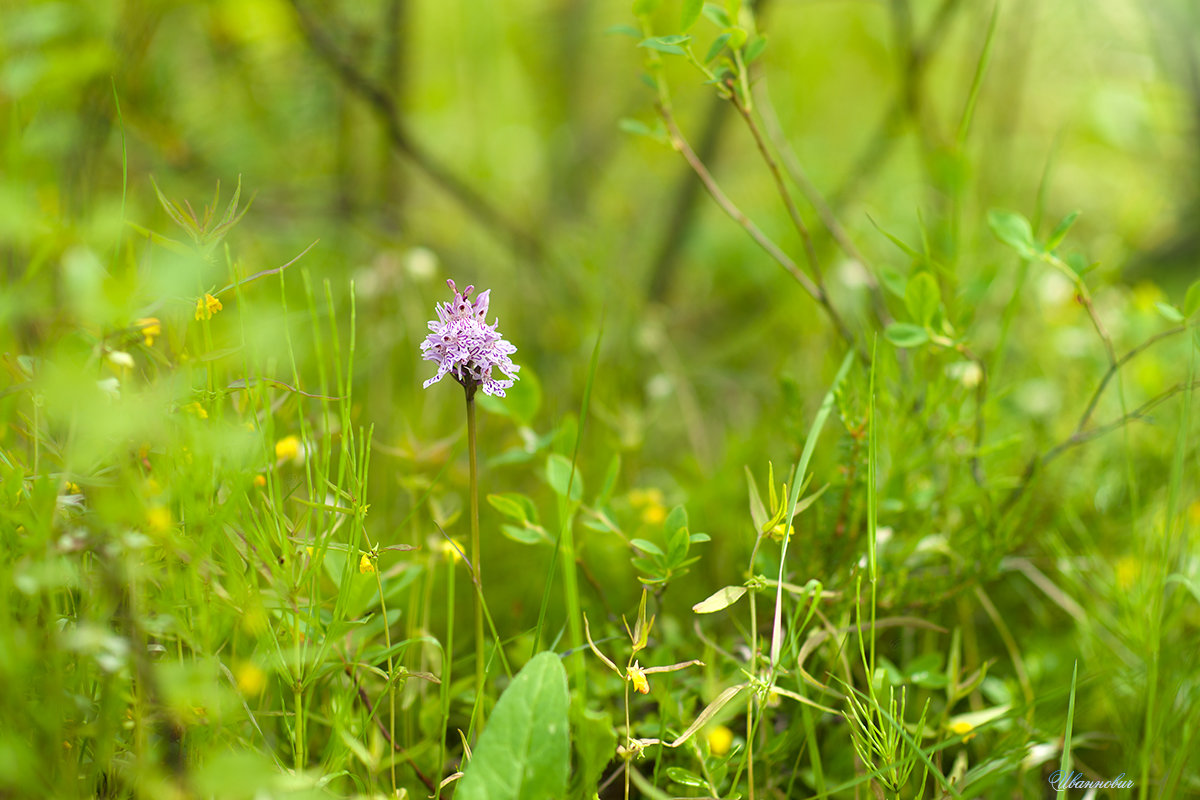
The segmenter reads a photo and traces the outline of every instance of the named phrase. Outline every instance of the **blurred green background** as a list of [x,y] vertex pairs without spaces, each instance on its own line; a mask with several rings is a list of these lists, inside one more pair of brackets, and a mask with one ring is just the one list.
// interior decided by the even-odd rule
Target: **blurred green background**
[[[678,152],[631,129],[655,126],[654,92],[643,80],[645,49],[618,27],[632,24],[629,3],[580,0],[456,0],[5,3],[0,8],[0,252],[7,282],[0,299],[0,351],[44,354],[78,323],[117,327],[195,298],[195,277],[144,232],[179,237],[154,191],[201,208],[219,180],[226,198],[239,181],[254,204],[224,243],[238,276],[280,266],[319,240],[287,274],[284,310],[274,277],[248,288],[236,319],[218,317],[217,347],[250,340],[256,365],[289,380],[289,352],[298,355],[302,388],[316,392],[320,341],[304,317],[300,268],[329,285],[345,335],[353,281],[357,330],[353,424],[375,426],[370,527],[379,542],[426,545],[432,532],[408,514],[444,464],[452,468],[433,496],[435,516],[463,536],[462,399],[450,383],[419,389],[435,369],[417,351],[447,278],[486,289],[524,377],[507,403],[483,416],[484,491],[527,491],[550,512],[552,494],[529,467],[538,437],[561,433],[548,447],[569,454],[593,345],[604,331],[580,465],[588,493],[600,485],[613,454],[621,456],[621,509],[634,520],[649,506],[687,505],[693,528],[714,536],[686,582],[665,599],[678,611],[734,582],[752,546],[744,466],[759,479],[796,461],[811,419],[846,349],[816,305],[711,202]],[[1097,624],[1120,637],[1139,606],[1126,596],[1143,552],[1136,536],[1162,517],[1176,440],[1177,404],[1154,426],[1071,450],[1047,469],[1016,516],[996,512],[1031,457],[1069,436],[1107,363],[1068,282],[1023,263],[988,230],[989,209],[1019,210],[1043,237],[1070,211],[1082,212],[1064,248],[1083,252],[1097,305],[1121,354],[1165,328],[1155,303],[1181,304],[1200,255],[1200,9],[1192,2],[1116,0],[763,0],[754,21],[768,43],[755,68],[755,92],[771,98],[786,140],[868,264],[854,263],[803,205],[834,299],[863,343],[878,333],[863,286],[864,265],[900,291],[886,295],[893,315],[903,318],[903,282],[915,263],[884,231],[949,268],[942,290],[952,321],[989,365],[985,491],[976,492],[967,475],[974,396],[953,359],[900,354],[879,336],[884,420],[881,523],[894,530],[906,559],[929,536],[943,536],[964,559],[961,570],[926,583],[898,576],[886,602],[905,610],[955,597],[957,579],[996,581],[997,603],[1034,652],[1030,671],[1061,686],[1074,651],[1060,639],[1071,622],[1042,595],[997,578],[1007,557],[1031,558],[1081,603],[1094,596]],[[729,196],[797,261],[802,248],[738,114],[681,59],[666,59],[676,120]],[[842,497],[864,479],[838,470],[862,456],[842,429],[818,449],[813,469],[831,489],[802,524],[806,577],[848,575],[862,548],[832,534]],[[531,625],[549,553],[498,537],[499,514],[484,506],[485,560],[494,579],[491,600],[507,630]],[[594,537],[582,553],[594,581],[586,603],[630,609],[641,591],[620,541]],[[1124,387],[1130,409],[1185,377],[1190,343],[1181,339],[1130,365]],[[1131,677],[1119,695],[1095,700],[1093,724],[1108,728],[1139,683]],[[865,413],[865,376],[848,388],[843,408]],[[680,8],[667,0],[654,18],[669,35]],[[1099,422],[1124,413],[1113,392],[1098,405]],[[703,20],[694,32],[701,53],[718,31]],[[97,279],[85,253],[120,264]],[[1181,621],[1179,647],[1196,633],[1195,609]],[[1092,631],[1091,655],[1101,660],[1110,638]],[[229,282],[223,266],[202,277],[213,288]],[[1196,525],[1194,479],[1181,500]],[[1140,499],[1127,495],[1131,472],[1145,480]],[[1194,679],[1182,714],[1195,726]]]

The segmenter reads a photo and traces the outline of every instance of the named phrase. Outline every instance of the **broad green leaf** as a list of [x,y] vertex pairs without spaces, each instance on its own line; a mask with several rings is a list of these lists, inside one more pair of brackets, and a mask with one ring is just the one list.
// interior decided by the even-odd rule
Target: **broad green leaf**
[[688,522],[686,511],[682,505],[673,507],[663,524],[663,531],[665,536],[669,537],[678,530],[687,528]]
[[647,540],[638,538],[631,540],[631,544],[638,549],[648,554],[659,556],[665,556],[663,550],[656,544]]
[[1055,227],[1046,243],[1045,248],[1048,251],[1052,251],[1061,243],[1079,215],[1080,211],[1072,211]]
[[685,32],[691,28],[700,17],[703,7],[703,0],[684,0],[681,15],[681,21],[680,26],[681,30]]
[[530,498],[518,493],[506,493],[504,494],[491,494],[487,496],[487,501],[502,514],[522,522],[527,521],[537,522],[536,510]]
[[698,614],[707,614],[722,610],[736,603],[749,590],[744,586],[726,586],[693,606],[692,610]]
[[726,32],[719,35],[714,40],[707,53],[704,60],[706,64],[712,62],[725,48],[731,37],[730,33]]
[[523,544],[554,544],[547,532],[540,526],[523,526],[506,524],[501,526],[501,531],[506,537]]
[[636,27],[625,24],[618,24],[609,27],[604,30],[604,35],[623,35],[638,39],[642,38],[642,33]]
[[545,468],[545,479],[558,496],[566,496],[570,486],[570,500],[577,501],[582,497],[582,477],[576,469],[573,478],[571,461],[564,456],[557,454],[552,454],[547,457]]
[[903,348],[910,348],[925,344],[928,340],[928,333],[924,327],[905,323],[893,323],[886,328],[885,337],[896,346]]
[[1173,306],[1163,302],[1158,302],[1154,305],[1162,317],[1169,321],[1177,323],[1182,323],[1185,319],[1185,315]]
[[567,677],[560,658],[554,652],[541,652],[528,662],[501,696],[479,739],[473,755],[455,792],[456,800],[557,800],[565,795],[570,764]]
[[765,50],[767,45],[767,38],[761,35],[756,37],[746,47],[744,55],[744,60],[746,64],[751,64],[760,57]]
[[678,784],[685,786],[699,788],[705,788],[707,785],[703,779],[688,770],[678,767],[667,767],[666,772],[667,778]]
[[639,43],[639,47],[648,49],[667,54],[678,55],[685,55],[686,51],[680,45],[685,43],[690,40],[690,37],[684,36],[670,36],[668,37],[652,37],[645,39]]
[[1200,311],[1200,279],[1191,285],[1187,291],[1185,298],[1183,311],[1186,317],[1190,318],[1195,315]]
[[732,23],[731,19],[724,9],[712,3],[705,3],[703,6],[703,15],[719,27],[726,28],[730,27]]
[[638,120],[630,118],[622,118],[618,123],[618,128],[624,132],[635,135],[644,136],[660,143],[666,143],[667,139],[665,130],[662,126],[661,122],[656,123],[656,127],[652,128],[644,123]]
[[570,797],[589,797],[588,790],[594,792],[617,746],[616,728],[610,714],[587,709],[580,696],[576,694],[576,701],[571,704],[570,715],[573,745],[576,755]]
[[920,272],[910,278],[905,290],[905,302],[908,310],[913,319],[918,325],[928,328],[931,324],[940,304],[940,291],[936,281],[932,275],[927,272]]
[[1030,258],[1036,256],[1038,250],[1029,221],[1023,216],[1015,212],[1000,210],[990,210],[988,214],[988,222],[991,229],[998,239],[1007,244],[1023,256]]

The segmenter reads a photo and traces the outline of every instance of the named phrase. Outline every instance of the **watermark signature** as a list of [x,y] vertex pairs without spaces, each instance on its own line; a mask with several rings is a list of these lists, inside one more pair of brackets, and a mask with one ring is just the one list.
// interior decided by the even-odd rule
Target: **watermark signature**
[[1052,788],[1059,791],[1067,789],[1128,789],[1133,788],[1135,784],[1122,773],[1116,777],[1106,780],[1085,780],[1082,773],[1056,770],[1049,777],[1048,781]]

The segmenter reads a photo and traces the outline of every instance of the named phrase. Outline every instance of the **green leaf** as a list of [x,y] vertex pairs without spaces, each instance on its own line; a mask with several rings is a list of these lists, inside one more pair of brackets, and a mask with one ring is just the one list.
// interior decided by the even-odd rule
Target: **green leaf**
[[573,744],[576,756],[569,797],[587,797],[599,783],[617,745],[616,728],[610,714],[587,709],[582,697],[577,694],[570,711]]
[[642,38],[642,33],[636,27],[625,24],[618,24],[609,27],[603,31],[605,35],[623,35],[638,39]]
[[699,788],[705,788],[707,785],[703,779],[688,770],[678,767],[667,767],[666,774],[671,781],[684,786]]
[[519,493],[507,493],[503,494],[488,494],[487,502],[504,515],[522,522],[529,521],[536,523],[537,519],[536,509],[531,499]]
[[712,62],[725,48],[730,39],[731,34],[727,32],[719,35],[714,40],[707,53],[704,60],[706,64]]
[[667,143],[667,136],[661,122],[656,123],[656,127],[652,128],[644,123],[638,120],[630,118],[622,118],[618,123],[618,128],[625,133],[646,137],[663,144]]
[[691,533],[688,538],[691,544],[710,542],[712,538],[706,533],[698,532],[696,533]]
[[927,272],[921,272],[909,279],[905,292],[905,303],[910,314],[917,324],[926,328],[930,326],[941,302],[939,286],[933,276]]
[[606,472],[603,484],[599,494],[596,499],[595,506],[600,509],[607,504],[614,490],[619,475],[621,463],[619,453],[615,453],[612,458]]
[[1186,317],[1190,318],[1197,314],[1200,309],[1200,279],[1191,285],[1187,291],[1185,298],[1183,311]]
[[991,229],[998,239],[1012,247],[1024,257],[1031,258],[1037,256],[1038,248],[1034,239],[1031,225],[1025,217],[1015,212],[1000,210],[990,210],[988,214],[988,222]]
[[924,327],[905,323],[893,323],[886,328],[885,337],[893,344],[902,348],[910,348],[919,346],[928,342],[928,333]]
[[656,544],[647,540],[638,538],[631,540],[631,544],[638,549],[645,553],[661,557],[666,555],[662,549]]
[[482,734],[455,792],[456,800],[551,800],[565,796],[570,761],[567,676],[560,659],[554,652],[541,652],[527,663],[501,696]]
[[745,586],[726,586],[692,607],[693,612],[700,614],[707,614],[722,610],[734,604],[749,591]]
[[666,36],[664,37],[652,37],[645,39],[639,43],[638,47],[649,49],[666,54],[681,55],[685,55],[686,51],[680,45],[690,41],[690,36]]
[[684,0],[682,9],[680,26],[683,31],[689,30],[696,22],[700,17],[703,7],[703,0]]
[[727,28],[733,24],[731,19],[724,9],[712,3],[705,3],[703,6],[703,15],[720,28]]
[[767,45],[767,37],[759,35],[746,46],[743,58],[747,65],[752,63],[760,57],[765,50]]
[[540,526],[526,524],[522,526],[505,524],[501,526],[501,532],[508,538],[519,543],[528,545],[539,544],[554,544],[547,532]]
[[1161,316],[1172,322],[1181,323],[1185,320],[1185,315],[1173,306],[1163,302],[1157,302],[1155,306]]
[[1079,215],[1080,211],[1072,211],[1060,222],[1052,232],[1044,247],[1048,251],[1052,251],[1061,243]]
[[583,491],[582,484],[582,478],[577,469],[572,479],[572,465],[570,460],[560,454],[552,454],[547,457],[545,469],[545,479],[557,495],[566,497],[569,485],[570,491],[570,500],[577,501],[581,499]]
[[662,527],[664,534],[668,538],[678,530],[687,528],[688,523],[686,511],[683,506],[675,506],[669,513]]

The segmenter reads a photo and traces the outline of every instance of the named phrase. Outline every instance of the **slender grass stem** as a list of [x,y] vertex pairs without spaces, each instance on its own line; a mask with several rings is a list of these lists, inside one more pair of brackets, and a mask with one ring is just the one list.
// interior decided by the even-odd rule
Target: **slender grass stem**
[[483,700],[485,689],[485,646],[483,604],[483,591],[481,569],[478,500],[477,446],[476,408],[474,399],[475,387],[465,387],[468,438],[470,514],[471,556],[475,588],[475,636],[476,658],[476,689],[479,709],[479,722],[481,726],[486,718]]

